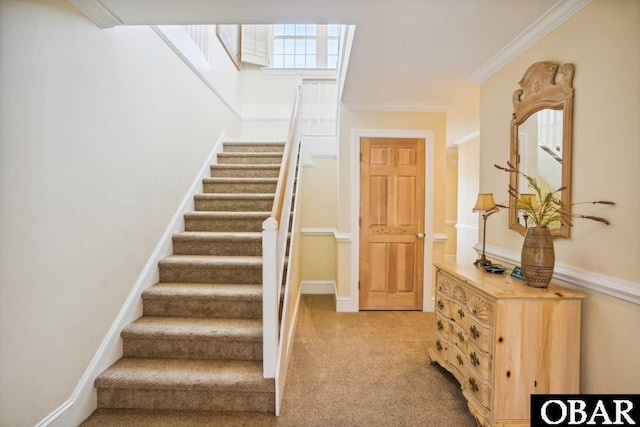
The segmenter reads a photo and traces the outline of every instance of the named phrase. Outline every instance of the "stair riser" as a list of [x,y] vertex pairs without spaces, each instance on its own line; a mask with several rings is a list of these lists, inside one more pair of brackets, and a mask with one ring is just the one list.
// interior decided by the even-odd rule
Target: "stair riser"
[[280,164],[282,159],[282,155],[275,155],[255,156],[230,153],[226,154],[222,153],[218,155],[218,163],[221,164]]
[[254,319],[258,319],[262,318],[262,301],[246,301],[199,299],[168,299],[144,299],[143,310],[143,315],[148,316],[194,317],[209,318],[221,318],[234,319],[239,318]]
[[99,388],[97,394],[98,408],[125,408],[158,409],[201,410],[216,411],[238,411],[275,412],[275,394],[260,392],[235,392],[200,390],[177,390],[127,389],[105,389]]
[[230,144],[224,143],[223,148],[225,153],[234,152],[273,152],[282,153],[284,149],[284,144]]
[[219,168],[214,165],[211,168],[211,177],[228,177],[251,178],[277,178],[279,174],[279,168],[258,168],[254,169],[232,168]]
[[214,266],[199,266],[195,265],[181,266],[164,266],[160,265],[160,282],[200,283],[207,283],[222,284],[226,283],[247,284],[260,284],[262,281],[262,271],[261,267],[251,266],[236,267]]
[[203,185],[203,189],[204,193],[223,193],[227,194],[242,193],[259,193],[257,194],[275,193],[277,184],[268,182],[269,183],[209,183],[205,182]]
[[265,218],[250,219],[242,218],[235,218],[221,219],[223,218],[209,219],[193,218],[185,219],[185,231],[202,231],[239,232],[262,232],[262,224],[268,216],[263,217]]
[[228,360],[262,360],[262,341],[233,341],[217,339],[196,340],[182,339],[141,339],[124,337],[123,342],[123,353],[125,357],[155,357]]
[[262,244],[261,239],[243,240],[209,240],[205,241],[199,240],[173,240],[173,253],[176,255],[209,255],[232,256],[262,256]]
[[195,211],[223,211],[228,212],[232,211],[239,212],[248,212],[252,211],[256,212],[265,211],[271,211],[273,204],[273,199],[262,200],[236,199],[195,199]]

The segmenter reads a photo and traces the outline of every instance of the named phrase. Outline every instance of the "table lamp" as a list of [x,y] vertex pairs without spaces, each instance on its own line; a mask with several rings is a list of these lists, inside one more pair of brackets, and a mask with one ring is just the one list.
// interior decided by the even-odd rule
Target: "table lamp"
[[498,210],[492,193],[479,193],[477,199],[476,203],[473,209],[474,213],[478,211],[483,212],[482,216],[483,222],[483,236],[482,253],[481,257],[477,259],[474,263],[475,266],[479,265],[483,266],[492,264],[491,263],[485,256],[486,228],[486,221],[489,216],[494,213]]

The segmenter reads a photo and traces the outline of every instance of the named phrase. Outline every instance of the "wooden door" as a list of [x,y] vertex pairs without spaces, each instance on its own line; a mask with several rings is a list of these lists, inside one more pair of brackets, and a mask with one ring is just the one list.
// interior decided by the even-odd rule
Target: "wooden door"
[[361,310],[422,310],[424,243],[424,139],[376,138],[361,138],[360,197],[360,235],[359,302]]

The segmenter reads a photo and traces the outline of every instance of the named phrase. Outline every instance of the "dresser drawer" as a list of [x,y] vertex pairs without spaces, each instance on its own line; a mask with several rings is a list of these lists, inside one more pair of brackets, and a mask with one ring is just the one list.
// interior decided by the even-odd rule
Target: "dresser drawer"
[[[460,307],[464,308],[480,322],[489,326],[494,326],[495,303],[491,300],[470,288],[467,284],[443,273],[438,274],[439,282],[443,283],[442,288],[447,290],[447,295]],[[452,317],[459,314],[456,309],[449,312]]]
[[452,372],[460,384],[464,384],[466,379],[470,375],[467,371],[467,366],[468,360],[464,353],[460,349],[453,345],[449,348],[448,355],[448,361],[451,367],[453,368]]
[[452,302],[442,294],[438,293],[436,296],[436,312],[438,312],[442,314],[446,319],[450,318],[451,306]]
[[489,409],[491,405],[491,396],[492,390],[490,386],[469,370],[466,370],[467,374],[466,381],[463,383],[465,388],[468,390],[470,395],[479,403],[485,408]]
[[467,345],[468,337],[464,329],[459,325],[454,322],[450,323],[449,337],[450,341],[462,351],[466,354],[467,352]]
[[468,337],[469,348],[473,347],[477,348],[481,352],[488,353],[492,353],[492,348],[493,332],[492,330],[473,321],[468,321],[465,332]]
[[491,378],[492,370],[492,358],[490,354],[484,353],[476,349],[471,345],[467,347],[468,362],[469,370],[473,371],[476,375],[487,381]]

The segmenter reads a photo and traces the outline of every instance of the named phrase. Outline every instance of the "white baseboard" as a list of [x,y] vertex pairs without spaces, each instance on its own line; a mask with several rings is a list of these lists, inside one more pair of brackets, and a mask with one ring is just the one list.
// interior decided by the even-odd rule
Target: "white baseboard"
[[351,297],[336,297],[336,312],[359,312],[359,306],[358,301],[353,300]]
[[301,286],[302,294],[336,294],[336,281],[302,281],[300,285]]
[[222,143],[230,138],[224,131],[220,136],[178,208],[168,226],[147,262],[121,309],[68,401],[63,404],[38,423],[35,427],[65,427],[78,425],[88,417],[97,407],[96,392],[94,386],[94,379],[122,356],[122,343],[120,335],[122,329],[142,315],[142,302],[141,295],[144,290],[158,282],[159,278],[158,262],[163,258],[172,254],[172,235],[184,230],[184,213],[194,210],[194,195],[202,191],[202,179],[210,175],[210,165],[217,163],[217,153],[222,150]]
[[[582,287],[602,293],[631,302],[636,304],[640,304],[640,284],[592,272],[561,263],[556,263],[554,269],[554,278]],[[485,252],[488,257],[514,265],[520,265],[521,253],[494,246],[486,245]],[[482,249],[481,244],[476,244],[474,248],[479,254]]]

